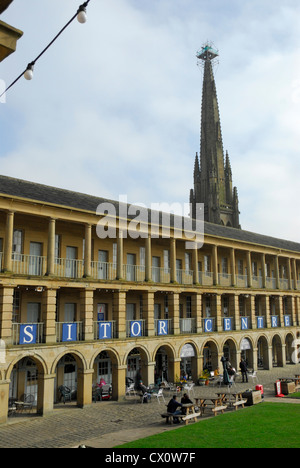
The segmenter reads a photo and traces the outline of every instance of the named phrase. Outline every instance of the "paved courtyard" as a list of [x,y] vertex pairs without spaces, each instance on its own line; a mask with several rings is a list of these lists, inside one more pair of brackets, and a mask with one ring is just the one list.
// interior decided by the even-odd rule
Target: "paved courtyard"
[[[44,417],[38,417],[34,414],[21,416],[14,416],[10,418],[8,424],[0,427],[0,448],[62,448],[75,447],[81,444],[85,444],[95,447],[110,448],[118,444],[168,430],[173,430],[172,426],[167,426],[160,415],[166,409],[164,403],[152,400],[150,404],[142,404],[132,396],[121,402],[106,401],[95,403],[91,406],[83,409],[77,408],[75,404],[57,405],[52,413]],[[258,380],[264,387],[265,401],[278,401],[274,396],[274,382],[279,377],[292,377],[296,374],[300,374],[300,364],[283,368],[276,368],[271,371],[258,371]],[[214,396],[219,388],[210,386],[211,387],[195,387],[195,396]],[[239,377],[237,384],[237,390],[245,390],[251,388],[255,388],[256,382],[254,383],[250,380],[248,384],[242,384]],[[166,392],[165,397],[167,402],[170,395]]]

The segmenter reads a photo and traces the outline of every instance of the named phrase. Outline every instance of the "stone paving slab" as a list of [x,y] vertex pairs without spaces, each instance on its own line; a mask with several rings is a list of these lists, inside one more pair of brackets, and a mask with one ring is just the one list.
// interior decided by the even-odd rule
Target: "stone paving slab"
[[[109,401],[94,403],[89,407],[83,409],[77,408],[75,403],[56,406],[54,412],[44,417],[38,417],[34,415],[11,417],[8,424],[0,427],[0,448],[71,448],[84,444],[95,447],[110,448],[123,443],[164,431],[175,429],[179,426],[168,427],[160,414],[165,411],[165,405],[154,400],[148,404],[142,404],[133,397],[124,401],[117,402]],[[274,382],[279,377],[292,377],[296,374],[300,374],[300,365],[295,365],[284,368],[278,368],[271,371],[258,371],[258,379],[260,384],[264,385],[265,400],[270,401],[291,403],[297,400],[274,398]],[[206,397],[214,395],[220,388],[208,386],[210,387],[195,387],[195,396],[202,396]],[[237,390],[242,391],[250,388],[254,389],[256,384],[248,383],[237,383]],[[171,396],[166,394],[166,403]],[[221,387],[222,391],[227,387]],[[205,418],[209,417],[206,413]]]

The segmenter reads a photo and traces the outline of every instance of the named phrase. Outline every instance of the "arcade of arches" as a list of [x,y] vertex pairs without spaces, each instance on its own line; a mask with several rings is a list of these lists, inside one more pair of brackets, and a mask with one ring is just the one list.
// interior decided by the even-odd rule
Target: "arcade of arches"
[[[195,382],[206,368],[212,371],[221,366],[220,360],[223,355],[238,369],[241,357],[246,359],[250,369],[269,369],[295,363],[293,357],[297,351],[298,337],[290,333],[276,333],[239,336],[238,342],[235,336],[217,335],[200,339],[174,339],[169,342],[155,339],[144,341],[125,342],[115,348],[111,347],[100,349],[95,346],[62,347],[61,353],[53,353],[51,347],[27,352],[27,354],[12,356],[9,367],[5,372],[0,368],[0,383],[1,407],[7,406],[0,416],[1,423],[7,421],[8,398],[20,398],[22,394],[34,394],[36,410],[38,414],[45,414],[52,411],[55,404],[59,402],[58,388],[62,385],[69,387],[78,406],[82,407],[92,403],[92,386],[102,378],[112,386],[112,398],[117,400],[125,396],[126,382],[140,379],[147,385],[165,380],[171,382],[176,382],[185,374]],[[6,399],[7,405],[3,404]]]

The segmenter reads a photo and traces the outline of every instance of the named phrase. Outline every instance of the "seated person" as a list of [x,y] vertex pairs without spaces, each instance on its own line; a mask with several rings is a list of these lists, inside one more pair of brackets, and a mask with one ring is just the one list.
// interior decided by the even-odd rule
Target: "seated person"
[[[193,403],[189,398],[187,394],[185,393],[182,398],[181,400],[181,404],[193,404]],[[184,414],[184,416],[187,412],[187,408],[182,408],[182,414]]]
[[214,376],[217,377],[220,375],[219,368],[216,368],[214,372]]
[[[179,403],[177,400],[177,396],[175,395],[174,394],[172,398],[169,402],[167,406],[167,411],[175,416],[181,414],[182,403]],[[178,418],[174,418],[174,423],[178,423],[180,422]]]

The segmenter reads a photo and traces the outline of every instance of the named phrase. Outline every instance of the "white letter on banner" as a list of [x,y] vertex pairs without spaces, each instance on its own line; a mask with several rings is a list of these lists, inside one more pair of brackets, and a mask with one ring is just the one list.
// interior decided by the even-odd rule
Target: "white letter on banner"
[[224,331],[230,331],[231,329],[231,319],[229,318],[225,318],[224,321]]
[[248,329],[248,318],[242,317],[241,318],[242,330]]
[[[137,337],[135,336],[141,336],[141,326],[140,322],[136,321],[131,323],[131,336]],[[138,328],[138,329],[137,333],[134,333],[134,328],[136,324]]]
[[159,323],[159,326],[158,335],[166,335],[168,334],[166,329],[167,323],[166,321],[161,320],[157,323]]
[[[212,319],[206,319],[205,322],[205,332],[212,332]],[[209,328],[210,325],[210,330]]]
[[277,316],[272,316],[272,327],[277,327],[278,326],[277,323]]
[[27,339],[26,341],[25,336],[24,337],[23,345],[24,344],[29,344],[33,342],[34,338],[33,334],[27,331],[27,329],[30,329],[32,333],[33,331],[33,325],[29,325],[24,328],[24,335],[25,335],[26,335],[30,338],[28,342]]
[[[100,338],[103,339],[107,338],[111,338],[111,326],[111,322],[102,322],[104,323],[100,323]],[[110,336],[108,336],[107,332],[107,328],[108,329],[110,333],[109,334]],[[104,331],[102,331],[103,329],[104,327]]]

